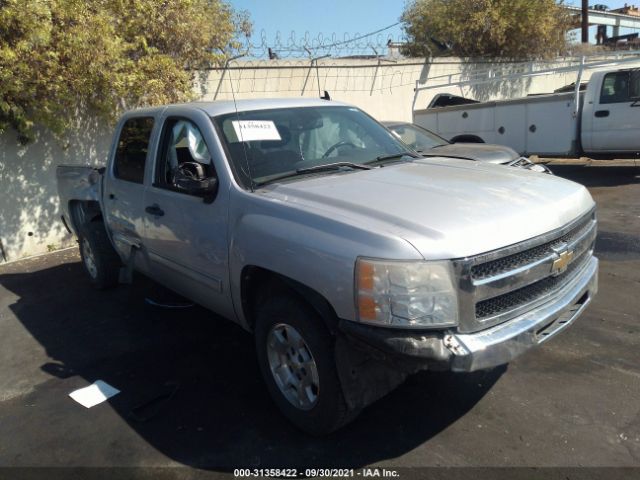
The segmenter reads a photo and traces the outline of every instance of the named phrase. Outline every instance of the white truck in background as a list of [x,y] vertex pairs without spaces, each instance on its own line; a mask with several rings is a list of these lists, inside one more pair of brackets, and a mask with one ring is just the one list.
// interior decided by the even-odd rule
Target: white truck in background
[[[580,73],[575,88],[568,92],[536,95],[513,99],[484,102],[475,102],[439,107],[436,96],[427,109],[413,109],[413,122],[454,142],[482,142],[506,145],[523,155],[574,157],[610,158],[637,157],[640,152],[640,68],[593,72],[583,92],[580,86]],[[457,96],[458,101],[466,101]]]

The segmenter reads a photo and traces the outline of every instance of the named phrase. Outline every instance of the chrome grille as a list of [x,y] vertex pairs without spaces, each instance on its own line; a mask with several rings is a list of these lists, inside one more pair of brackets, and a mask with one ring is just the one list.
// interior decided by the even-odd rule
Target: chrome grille
[[548,256],[553,250],[564,243],[571,244],[574,240],[582,235],[591,227],[591,218],[587,218],[570,231],[558,238],[533,248],[491,261],[479,264],[472,267],[471,272],[472,279],[483,279],[501,274],[525,265],[533,263]]
[[572,262],[563,273],[557,276],[553,276],[547,277],[534,283],[505,294],[486,300],[476,303],[475,310],[476,319],[481,321],[486,318],[492,317],[530,303],[558,289],[568,281],[580,267],[584,266],[589,257],[588,252],[584,252],[580,257]]
[[[508,320],[522,314],[551,299],[566,285],[572,282],[592,257],[596,234],[595,210],[562,228],[544,235],[501,249],[472,257],[453,261],[459,279],[460,333],[467,333],[481,330]],[[554,263],[561,259],[561,254],[566,258],[565,252],[574,252],[565,270],[554,271]]]

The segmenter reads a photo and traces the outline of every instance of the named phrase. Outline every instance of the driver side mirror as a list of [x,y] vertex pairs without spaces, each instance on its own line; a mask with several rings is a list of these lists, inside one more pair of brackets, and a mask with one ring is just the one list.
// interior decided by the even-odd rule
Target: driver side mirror
[[174,173],[173,183],[176,188],[183,191],[188,194],[203,197],[204,203],[212,203],[217,193],[218,187],[218,180],[214,177],[205,177],[204,167],[196,162],[183,162]]

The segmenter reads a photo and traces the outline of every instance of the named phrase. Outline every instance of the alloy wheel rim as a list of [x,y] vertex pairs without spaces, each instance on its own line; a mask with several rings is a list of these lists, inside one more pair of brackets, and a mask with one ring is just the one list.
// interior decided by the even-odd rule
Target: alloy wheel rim
[[295,407],[302,410],[310,410],[317,404],[319,397],[319,379],[317,365],[309,348],[300,333],[291,325],[280,323],[272,327],[267,337],[267,353],[270,369],[276,384],[286,399]]
[[97,267],[95,259],[90,245],[87,239],[83,239],[82,245],[83,253],[83,257],[85,266],[92,278],[97,278]]

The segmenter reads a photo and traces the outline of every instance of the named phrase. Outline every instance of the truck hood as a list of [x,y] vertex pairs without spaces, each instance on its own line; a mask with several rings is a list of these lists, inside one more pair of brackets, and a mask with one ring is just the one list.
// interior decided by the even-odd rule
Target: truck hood
[[477,143],[456,143],[440,146],[432,150],[422,152],[426,155],[437,155],[467,158],[477,161],[490,163],[503,164],[514,160],[521,157],[516,151],[509,147],[500,145]]
[[[395,164],[366,171],[355,171],[326,175],[271,185],[265,188],[262,194],[297,208],[305,209],[376,232],[386,232],[400,237],[411,243],[425,259],[442,259],[459,258],[486,252],[531,238],[561,227],[592,209],[594,203],[588,191],[579,184],[556,177],[518,169],[510,169],[494,165],[447,158],[419,159],[409,163]],[[388,252],[388,258],[394,258],[394,252]]]

